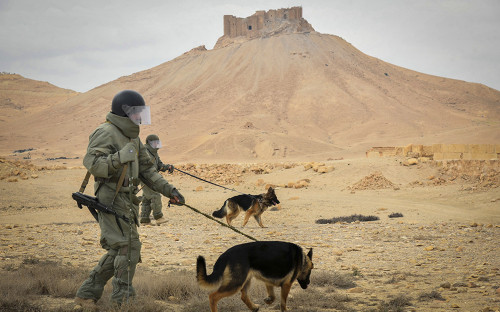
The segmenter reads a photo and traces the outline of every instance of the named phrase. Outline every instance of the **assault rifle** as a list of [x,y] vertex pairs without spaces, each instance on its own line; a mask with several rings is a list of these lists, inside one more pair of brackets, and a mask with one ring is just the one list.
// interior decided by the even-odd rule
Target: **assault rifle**
[[99,211],[110,214],[114,215],[116,219],[118,225],[123,235],[123,231],[118,219],[120,218],[129,224],[129,218],[126,217],[117,213],[113,210],[105,205],[99,202],[97,198],[92,196],[87,195],[80,192],[76,192],[72,194],[72,198],[76,201],[79,208],[82,209],[84,205],[87,207],[97,222],[98,220],[98,216],[97,211]]

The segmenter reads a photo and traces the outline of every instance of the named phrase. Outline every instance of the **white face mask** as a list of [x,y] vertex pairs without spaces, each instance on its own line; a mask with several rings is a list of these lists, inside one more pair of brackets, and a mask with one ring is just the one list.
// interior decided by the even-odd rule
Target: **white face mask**
[[137,125],[150,125],[151,121],[150,106],[133,106],[123,105],[122,108],[126,115]]
[[162,146],[161,141],[159,140],[151,140],[153,141],[149,141],[149,145],[154,148],[157,149],[161,148]]

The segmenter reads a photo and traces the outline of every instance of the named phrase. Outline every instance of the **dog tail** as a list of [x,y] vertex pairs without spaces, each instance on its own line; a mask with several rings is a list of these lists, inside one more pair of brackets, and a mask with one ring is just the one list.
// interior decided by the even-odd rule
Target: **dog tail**
[[206,267],[206,263],[204,258],[203,256],[199,256],[198,255],[196,268],[197,274],[196,278],[198,283],[200,287],[207,289],[212,289],[218,287],[220,283],[221,277],[222,279],[222,274],[219,274],[214,271],[211,275],[207,275]]
[[227,204],[227,200],[226,200],[223,205],[220,209],[213,212],[212,215],[214,217],[218,218],[222,218],[227,215],[227,210],[226,206]]

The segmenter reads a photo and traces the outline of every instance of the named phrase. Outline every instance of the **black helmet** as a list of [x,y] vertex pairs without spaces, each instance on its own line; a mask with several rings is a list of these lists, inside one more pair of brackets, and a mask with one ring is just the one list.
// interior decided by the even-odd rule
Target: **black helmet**
[[138,92],[131,90],[123,90],[114,96],[112,103],[112,108],[111,112],[119,116],[126,117],[128,116],[124,111],[122,105],[133,106],[145,106],[145,102],[142,96]]

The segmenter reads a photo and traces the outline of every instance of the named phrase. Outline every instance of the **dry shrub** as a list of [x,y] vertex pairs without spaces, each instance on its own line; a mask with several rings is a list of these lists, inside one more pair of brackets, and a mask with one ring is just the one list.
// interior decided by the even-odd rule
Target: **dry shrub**
[[379,311],[396,312],[401,312],[405,311],[405,307],[407,306],[411,306],[411,298],[405,295],[401,294],[392,299],[388,302],[386,302],[382,303],[379,307]]
[[318,224],[326,224],[339,223],[341,222],[346,223],[350,223],[358,221],[360,222],[373,221],[379,220],[379,217],[375,216],[366,216],[358,214],[354,214],[350,216],[339,217],[335,217],[331,219],[320,219],[316,220],[317,225]]
[[75,267],[67,266],[63,266],[59,263],[48,261],[36,261],[29,259],[25,259],[19,269],[13,271],[5,272],[0,285],[1,293],[9,295],[5,297],[22,299],[24,296],[43,295],[49,295],[54,297],[73,298],[79,286],[74,280],[83,281],[86,277],[87,273]]
[[321,311],[325,309],[347,310],[347,309],[344,303],[352,300],[346,295],[342,295],[335,293],[325,293],[313,288],[304,290],[298,288],[292,289],[292,296],[289,297],[287,301],[287,306],[294,310],[292,311],[298,312],[302,312]]
[[311,276],[311,285],[322,287],[330,286],[343,289],[352,288],[356,286],[352,274],[341,274],[337,272],[315,272]]
[[428,293],[421,293],[418,298],[418,300],[423,301],[438,300],[443,301],[445,300],[442,296],[438,291],[432,291]]
[[80,284],[86,277],[87,272],[77,268],[69,266],[63,266],[59,263],[48,261],[41,261],[31,258],[23,259],[23,263],[18,269],[5,271],[2,275],[2,280],[0,284],[0,311],[47,311],[36,302],[37,297],[42,296],[48,296],[62,298],[73,298]]
[[205,292],[200,289],[197,283],[193,272],[183,271],[173,271],[160,276],[157,274],[147,272],[137,275],[134,279],[134,287],[140,291],[141,296],[144,296],[152,298],[156,300],[179,300],[184,301],[193,297],[205,297]]
[[401,213],[392,213],[387,217],[392,218],[398,218],[403,217],[403,214]]

